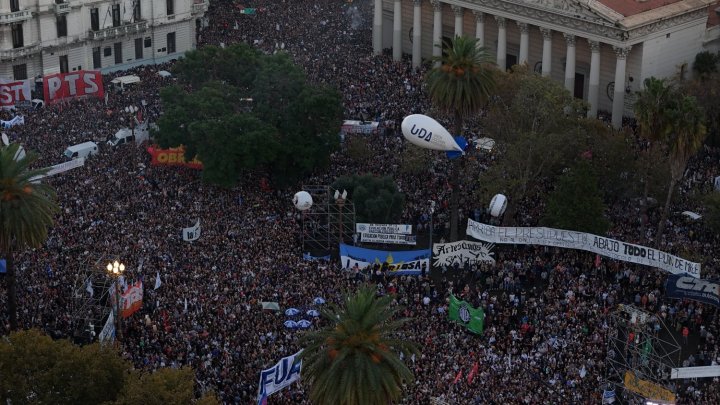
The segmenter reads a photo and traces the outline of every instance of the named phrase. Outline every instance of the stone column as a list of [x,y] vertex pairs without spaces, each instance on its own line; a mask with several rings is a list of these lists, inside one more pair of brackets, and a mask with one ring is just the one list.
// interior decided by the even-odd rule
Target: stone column
[[529,63],[528,59],[529,47],[529,33],[528,26],[526,23],[518,22],[517,23],[520,33],[520,43],[519,60],[518,62],[520,65]]
[[612,109],[612,126],[616,129],[620,129],[622,126],[622,121],[624,109],[625,86],[626,66],[626,59],[631,49],[631,45],[626,47],[612,47],[616,55],[615,83],[614,88],[614,93]]
[[455,15],[455,25],[454,30],[455,28],[454,35],[457,36],[462,36],[463,34],[463,13],[464,9],[461,7],[456,5],[452,5],[451,8]]
[[485,47],[484,40],[485,39],[484,32],[484,13],[476,10],[472,10],[473,14],[475,15],[476,21],[476,37],[478,41],[478,45],[481,47]]
[[575,73],[576,55],[575,49],[575,35],[563,33],[567,46],[566,51],[565,79],[565,88],[574,96]]
[[542,76],[549,77],[551,73],[551,68],[552,38],[552,30],[545,28],[539,27],[543,37],[543,45],[542,68]]
[[421,62],[421,35],[422,31],[421,14],[421,10],[422,0],[414,0],[413,28],[412,61],[412,66],[416,67],[420,66]]
[[[433,27],[433,49],[432,53],[433,57],[440,57],[442,54],[442,3],[438,0],[430,0],[434,10]],[[436,62],[435,65],[439,67],[440,62]]]
[[506,71],[506,58],[507,54],[506,47],[506,21],[504,17],[494,16],[497,22],[498,28],[498,34],[497,57],[497,62],[498,68],[502,71]]
[[588,111],[588,118],[597,118],[597,113],[599,98],[599,88],[600,66],[600,43],[596,41],[588,40],[588,43],[591,50],[591,65],[589,79],[588,101],[590,105],[590,109]]
[[376,54],[382,54],[382,0],[374,0],[374,9],[373,32],[373,52]]
[[393,23],[393,60],[397,61],[401,60],[402,54],[402,5],[401,0],[394,0]]

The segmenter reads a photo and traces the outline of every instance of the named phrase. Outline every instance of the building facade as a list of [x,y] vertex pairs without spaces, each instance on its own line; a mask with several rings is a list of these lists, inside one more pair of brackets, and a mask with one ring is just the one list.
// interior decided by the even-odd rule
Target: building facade
[[0,77],[17,80],[38,77],[45,74],[63,73],[86,69],[106,72],[125,69],[142,64],[161,63],[178,57],[196,46],[196,31],[201,19],[208,8],[209,0],[0,0]]
[[646,77],[689,77],[692,73],[692,64],[696,54],[704,50],[717,52],[720,48],[720,31],[719,26],[720,2],[716,0],[374,0],[373,47],[377,54],[385,48],[392,48],[394,59],[399,60],[403,53],[411,54],[414,66],[419,65],[423,58],[440,55],[442,41],[457,35],[475,36],[496,58],[497,65],[507,68],[515,64],[524,63],[537,72],[563,83],[566,89],[589,103],[588,116],[596,117],[599,109],[612,113],[613,126],[620,128],[623,115],[631,116],[635,95]]

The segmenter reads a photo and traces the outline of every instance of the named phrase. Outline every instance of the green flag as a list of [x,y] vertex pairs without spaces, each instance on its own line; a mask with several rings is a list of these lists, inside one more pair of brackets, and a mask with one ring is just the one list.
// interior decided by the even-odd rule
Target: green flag
[[256,14],[256,9],[254,8],[247,8],[240,10],[240,13],[243,14],[253,15]]
[[482,308],[474,308],[469,304],[467,302],[458,300],[455,296],[451,294],[449,310],[449,319],[464,325],[470,331],[477,334],[482,334],[484,325],[484,313]]

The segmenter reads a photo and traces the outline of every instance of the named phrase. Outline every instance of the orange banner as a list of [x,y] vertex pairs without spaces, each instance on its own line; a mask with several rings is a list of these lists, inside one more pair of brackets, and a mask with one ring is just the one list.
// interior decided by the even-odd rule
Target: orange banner
[[155,145],[147,148],[148,153],[152,156],[151,165],[160,165],[183,166],[195,169],[202,169],[203,167],[202,163],[196,158],[189,162],[185,160],[184,151],[184,147],[182,146],[166,149],[161,149]]

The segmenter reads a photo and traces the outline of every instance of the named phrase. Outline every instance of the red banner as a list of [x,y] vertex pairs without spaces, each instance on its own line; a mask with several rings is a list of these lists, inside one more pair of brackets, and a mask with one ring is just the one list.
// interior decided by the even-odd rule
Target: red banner
[[185,160],[184,151],[184,146],[166,149],[161,149],[156,146],[152,146],[147,148],[148,153],[152,156],[151,163],[153,165],[160,165],[183,166],[195,169],[202,169],[203,167],[202,163],[196,158],[189,162]]
[[143,295],[144,294],[142,281],[138,281],[128,288],[126,292],[122,294],[121,303],[121,314],[122,318],[127,318],[136,312],[142,307]]
[[102,98],[104,94],[102,78],[100,71],[87,71],[81,70],[75,72],[54,74],[43,77],[44,93],[45,102],[50,104],[66,98],[70,98],[86,96],[93,96]]
[[0,108],[13,106],[20,101],[31,101],[31,90],[32,80],[7,81],[0,78]]

